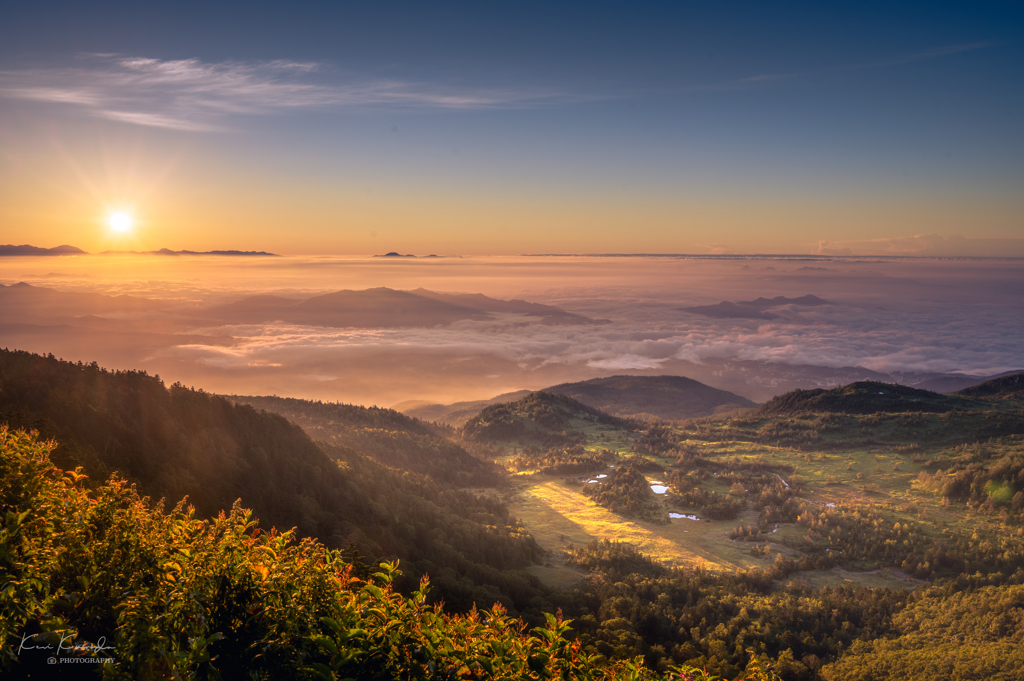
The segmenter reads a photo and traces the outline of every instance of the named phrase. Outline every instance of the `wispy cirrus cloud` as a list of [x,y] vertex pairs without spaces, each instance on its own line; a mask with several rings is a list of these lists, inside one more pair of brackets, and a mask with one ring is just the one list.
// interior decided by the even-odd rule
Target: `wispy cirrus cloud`
[[944,46],[928,50],[900,55],[889,58],[837,66],[811,69],[804,71],[781,72],[758,74],[698,88],[705,90],[734,90],[794,81],[802,78],[827,76],[833,74],[882,68],[926,61],[947,56],[975,51],[996,46],[1000,43],[992,41],[978,42]]
[[83,65],[70,68],[44,68],[0,71],[0,96],[78,107],[97,117],[145,126],[191,131],[205,131],[225,128],[227,118],[234,115],[265,115],[291,110],[378,106],[459,110],[531,106],[567,99],[564,94],[549,91],[507,88],[459,88],[389,79],[367,79],[336,83],[337,75],[319,63],[280,60],[263,62],[204,62],[198,59],[169,60],[102,54],[83,57]]
[[847,67],[848,70],[884,67],[924,61],[940,57],[969,52],[996,46],[1000,43],[993,41],[982,41],[978,42],[950,45],[908,54],[884,60]]

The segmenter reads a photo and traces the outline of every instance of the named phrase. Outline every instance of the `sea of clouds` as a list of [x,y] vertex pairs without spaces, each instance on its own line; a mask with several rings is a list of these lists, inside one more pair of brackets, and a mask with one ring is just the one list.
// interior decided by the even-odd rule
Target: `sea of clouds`
[[[22,281],[63,291],[87,291],[172,300],[174,307],[120,320],[125,326],[81,334],[57,325],[49,329],[0,327],[0,344],[120,368],[143,368],[166,379],[224,393],[271,394],[386,405],[412,399],[448,402],[618,373],[666,373],[688,375],[714,384],[714,362],[740,360],[785,366],[860,367],[876,371],[996,373],[1024,366],[1024,268],[1015,260],[845,258],[541,257],[411,259],[339,258],[183,258],[91,256],[65,259],[27,258],[0,262],[1,283]],[[502,314],[485,321],[464,321],[433,328],[364,329],[303,326],[278,322],[254,325],[224,325],[195,321],[194,311],[248,295],[269,293],[298,298],[344,289],[378,287],[476,293],[552,305],[603,323],[555,326],[523,315]],[[785,304],[771,308],[772,319],[716,318],[681,310],[686,307],[811,294],[828,302],[814,307]],[[139,323],[166,331],[159,335],[142,336]],[[764,385],[746,395],[765,400]]]

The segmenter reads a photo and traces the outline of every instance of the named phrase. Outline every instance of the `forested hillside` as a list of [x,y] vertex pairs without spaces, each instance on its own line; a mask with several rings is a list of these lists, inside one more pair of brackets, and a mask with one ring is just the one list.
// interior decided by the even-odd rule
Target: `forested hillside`
[[456,617],[426,604],[429,585],[425,579],[407,599],[393,590],[394,566],[382,565],[374,575],[360,580],[341,554],[311,539],[297,541],[287,533],[261,531],[250,512],[238,506],[212,520],[201,520],[180,505],[166,514],[142,501],[131,487],[116,479],[89,492],[79,474],[52,467],[46,446],[24,433],[11,433],[4,427],[0,429],[0,671],[5,679],[58,678],[97,678],[138,681],[174,678],[233,679],[353,679],[377,681],[396,679],[650,679],[637,661],[609,668],[598,664],[569,639],[567,623],[552,614],[533,631],[506,615],[500,605]]
[[774,398],[761,407],[760,414],[767,416],[791,415],[814,412],[853,414],[908,412],[944,412],[972,407],[971,403],[964,399],[900,385],[868,381],[861,381],[839,388],[831,389],[797,390]]
[[510,442],[546,446],[563,446],[581,442],[587,438],[583,430],[588,424],[600,424],[626,429],[634,427],[628,421],[607,414],[567,397],[543,392],[536,392],[514,402],[495,404],[487,407],[463,426],[462,431],[466,439],[482,442]]
[[451,430],[407,416],[395,410],[276,397],[228,396],[232,402],[244,404],[278,414],[299,425],[315,440],[355,449],[390,467],[425,474],[441,484],[459,486],[497,486],[503,482],[502,471],[488,459],[475,457],[461,445],[448,439],[453,434]]
[[620,375],[546,387],[545,392],[566,396],[587,405],[617,416],[629,416],[646,415],[673,420],[709,416],[720,410],[732,410],[757,406],[753,401],[734,393],[714,388],[692,379],[680,376],[636,376]]
[[94,365],[75,364],[22,352],[1,351],[0,356],[0,423],[36,430],[59,443],[53,457],[63,469],[81,465],[93,481],[104,481],[114,470],[136,485],[142,494],[174,504],[185,496],[201,517],[211,517],[241,500],[267,528],[297,528],[302,537],[316,537],[332,548],[354,545],[370,560],[402,558],[406,586],[428,571],[434,577],[435,593],[457,610],[500,600],[509,608],[528,609],[536,615],[547,604],[534,577],[516,571],[540,559],[539,549],[499,500],[447,489],[427,477],[390,468],[349,447],[317,446],[300,428],[281,417],[178,385],[165,388],[161,381],[142,372],[108,372]]
[[1024,399],[1024,373],[1017,373],[989,380],[974,386],[960,390],[954,394],[970,397],[975,397],[1018,400]]

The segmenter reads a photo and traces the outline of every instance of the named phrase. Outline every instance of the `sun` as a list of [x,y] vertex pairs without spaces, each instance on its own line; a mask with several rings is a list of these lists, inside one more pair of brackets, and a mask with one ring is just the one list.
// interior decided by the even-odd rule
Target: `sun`
[[132,219],[127,213],[117,212],[110,215],[108,221],[110,227],[114,232],[123,233],[127,233],[132,228]]

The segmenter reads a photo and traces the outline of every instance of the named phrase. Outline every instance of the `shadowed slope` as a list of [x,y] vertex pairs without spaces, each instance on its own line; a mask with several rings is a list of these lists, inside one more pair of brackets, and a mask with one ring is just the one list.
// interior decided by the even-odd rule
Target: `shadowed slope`
[[441,427],[430,424],[389,409],[275,397],[229,396],[230,400],[281,415],[300,426],[313,439],[358,450],[385,465],[401,471],[407,470],[427,475],[442,484],[461,486],[494,486],[503,483],[502,471],[492,462],[478,459],[447,437],[451,432]]
[[960,390],[954,394],[969,397],[1014,397],[1019,398],[1024,397],[1024,373],[1016,373],[1011,375],[989,380],[974,386]]
[[863,414],[882,412],[944,412],[972,407],[971,401],[961,397],[949,396],[899,385],[867,381],[861,381],[830,390],[796,390],[774,398],[761,407],[758,416],[792,415],[813,412]]
[[478,414],[486,407],[493,404],[518,400],[532,393],[529,389],[503,394],[487,400],[462,401],[446,405],[429,403],[412,403],[407,407],[402,404],[395,405],[395,408],[409,416],[429,421],[435,421],[455,426],[460,426]]
[[697,381],[681,376],[629,376],[621,375],[553,386],[545,392],[567,396],[587,405],[615,415],[624,416],[647,414],[667,419],[684,419],[711,415],[723,407],[757,407],[756,403],[734,393],[713,388]]
[[142,372],[108,372],[95,365],[72,364],[23,352],[0,351],[0,424],[33,430],[60,443],[52,457],[63,469],[81,465],[93,480],[102,481],[114,470],[137,485],[142,494],[175,502],[187,494],[200,516],[211,517],[238,501],[254,510],[264,527],[297,528],[303,536],[316,536],[333,548],[354,543],[373,558],[401,557],[411,587],[423,572],[435,573],[439,593],[454,609],[468,609],[474,601],[492,604],[502,593],[505,605],[520,605],[535,594],[536,584],[522,574],[501,572],[526,566],[539,558],[539,548],[499,501],[445,489],[419,474],[395,471],[350,448],[326,445],[329,455],[298,427],[280,416],[177,385],[166,388],[161,381]]

